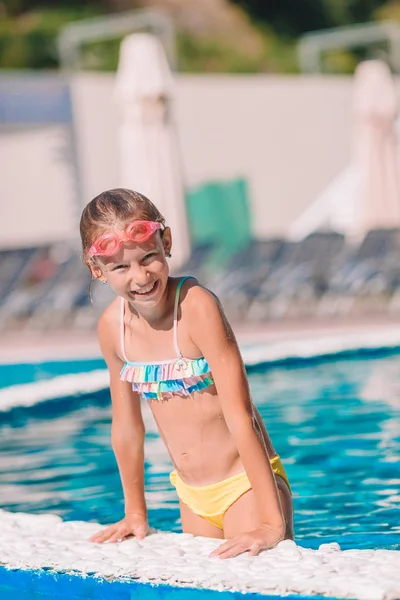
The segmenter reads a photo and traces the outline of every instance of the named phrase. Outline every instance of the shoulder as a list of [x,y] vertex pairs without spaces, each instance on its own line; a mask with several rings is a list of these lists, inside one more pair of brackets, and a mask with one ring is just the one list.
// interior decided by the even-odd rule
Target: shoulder
[[210,290],[199,283],[194,277],[185,281],[182,285],[182,306],[193,327],[200,328],[204,325],[219,325],[225,329],[231,329],[225,315],[219,298]]
[[103,312],[99,319],[98,324],[98,330],[103,330],[109,328],[113,328],[120,323],[122,302],[121,297],[117,297],[109,304]]
[[181,293],[180,293],[182,304],[184,304],[186,310],[197,311],[203,311],[209,309],[214,310],[221,307],[218,297],[211,291],[199,283],[197,279],[192,277],[185,280],[182,284]]

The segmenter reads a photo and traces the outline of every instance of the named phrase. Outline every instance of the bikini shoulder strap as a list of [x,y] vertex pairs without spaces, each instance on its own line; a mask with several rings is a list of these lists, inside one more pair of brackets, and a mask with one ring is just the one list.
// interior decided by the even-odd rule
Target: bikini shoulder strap
[[125,327],[124,323],[125,301],[121,296],[120,324],[120,348],[122,357],[125,362],[128,362],[125,353]]
[[178,357],[182,359],[182,355],[179,348],[178,341],[178,314],[179,300],[181,288],[184,282],[188,279],[195,279],[191,276],[184,276],[179,282],[177,286],[175,295],[174,314],[173,328],[174,344],[175,351]]

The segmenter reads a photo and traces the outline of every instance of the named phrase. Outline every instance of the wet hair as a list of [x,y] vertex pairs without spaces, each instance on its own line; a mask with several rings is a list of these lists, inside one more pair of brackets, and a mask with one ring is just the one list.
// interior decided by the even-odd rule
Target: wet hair
[[90,269],[96,265],[96,259],[88,257],[88,252],[91,246],[99,236],[113,228],[121,228],[133,220],[146,220],[158,222],[165,226],[165,220],[163,216],[154,204],[145,196],[138,192],[123,188],[119,188],[103,192],[88,203],[82,213],[80,224],[80,231],[82,246],[82,257],[85,264]]

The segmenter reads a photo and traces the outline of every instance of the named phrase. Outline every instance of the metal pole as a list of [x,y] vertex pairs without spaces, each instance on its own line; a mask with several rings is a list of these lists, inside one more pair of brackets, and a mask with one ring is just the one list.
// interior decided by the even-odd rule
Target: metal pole
[[80,48],[84,42],[112,39],[125,34],[143,30],[152,32],[160,38],[165,49],[171,68],[175,71],[177,65],[174,24],[171,19],[165,12],[158,10],[137,10],[91,19],[86,19],[71,23],[63,28],[58,38],[57,43],[61,70],[76,71],[81,67]]

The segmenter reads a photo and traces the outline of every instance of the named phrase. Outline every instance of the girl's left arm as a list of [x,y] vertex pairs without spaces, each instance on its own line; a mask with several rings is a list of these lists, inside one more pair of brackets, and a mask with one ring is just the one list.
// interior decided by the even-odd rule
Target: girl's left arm
[[236,443],[243,464],[253,489],[261,518],[261,525],[257,530],[238,536],[221,545],[212,555],[231,557],[247,551],[254,555],[264,549],[273,547],[285,537],[285,524],[277,486],[265,445],[256,425],[246,372],[235,337],[217,298],[209,291],[197,285],[192,285],[187,291],[187,302],[191,336],[193,341],[205,356],[213,376],[226,423]]

